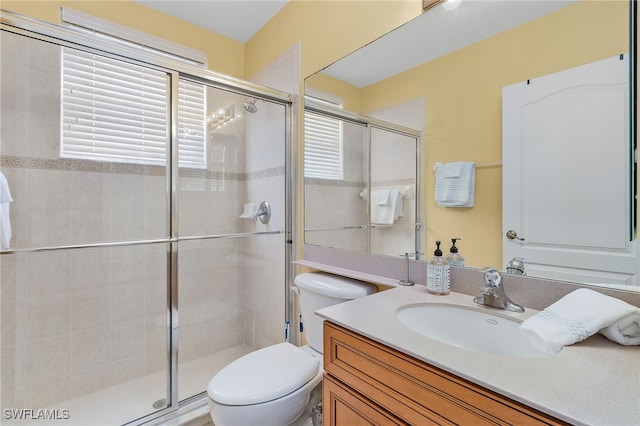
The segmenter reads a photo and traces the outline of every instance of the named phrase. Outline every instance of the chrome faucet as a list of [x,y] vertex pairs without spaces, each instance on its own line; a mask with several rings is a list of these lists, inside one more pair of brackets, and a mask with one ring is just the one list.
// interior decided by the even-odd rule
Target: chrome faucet
[[523,258],[517,257],[512,259],[507,263],[506,268],[506,272],[507,274],[518,275],[526,275],[525,271],[524,260]]
[[503,286],[501,285],[502,277],[500,273],[496,268],[491,267],[483,270],[485,284],[480,289],[483,296],[475,297],[473,301],[476,303],[496,308],[516,312],[524,312],[524,308],[520,305],[513,303],[506,295]]

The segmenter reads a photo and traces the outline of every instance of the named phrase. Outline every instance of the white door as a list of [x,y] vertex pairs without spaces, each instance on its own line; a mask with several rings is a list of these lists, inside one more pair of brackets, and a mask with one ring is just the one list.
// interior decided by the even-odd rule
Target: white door
[[628,55],[599,61],[503,88],[503,264],[515,257],[523,257],[528,275],[587,283],[636,284],[640,266],[636,252],[637,244],[631,240],[629,116]]

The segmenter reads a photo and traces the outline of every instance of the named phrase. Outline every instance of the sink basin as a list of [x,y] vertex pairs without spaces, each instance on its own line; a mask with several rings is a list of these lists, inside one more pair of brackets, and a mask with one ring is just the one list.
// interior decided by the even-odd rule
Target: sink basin
[[405,326],[415,332],[434,340],[463,349],[495,355],[523,358],[543,358],[551,355],[538,350],[529,343],[528,339],[519,332],[519,321],[481,311],[459,306],[442,304],[421,304],[405,306],[399,309],[396,315],[399,321]]

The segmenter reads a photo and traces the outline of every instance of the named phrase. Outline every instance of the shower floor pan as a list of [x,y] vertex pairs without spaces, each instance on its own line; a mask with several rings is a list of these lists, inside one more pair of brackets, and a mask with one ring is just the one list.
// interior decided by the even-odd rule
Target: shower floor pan
[[[166,373],[163,371],[83,396],[58,403],[48,408],[52,410],[68,410],[69,419],[50,420],[57,426],[111,426],[126,423],[154,412],[153,404],[162,399],[166,398]],[[209,381],[213,375],[230,362],[253,350],[249,345],[241,345],[220,352],[179,365],[179,394],[182,399],[198,394],[206,390]],[[41,420],[2,420],[3,425],[42,425],[48,422]]]

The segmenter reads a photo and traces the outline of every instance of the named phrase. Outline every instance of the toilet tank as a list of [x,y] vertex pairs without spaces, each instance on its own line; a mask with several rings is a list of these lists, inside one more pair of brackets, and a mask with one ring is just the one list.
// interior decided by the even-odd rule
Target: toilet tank
[[316,310],[368,295],[376,292],[376,286],[348,278],[320,272],[308,272],[296,276],[295,283],[299,290],[300,311],[303,317],[304,329],[308,345],[322,354],[323,350],[323,340],[322,333],[323,319],[314,314]]

